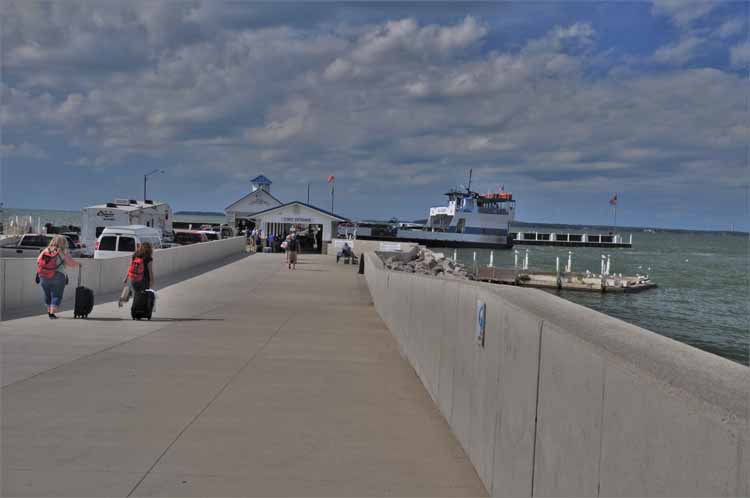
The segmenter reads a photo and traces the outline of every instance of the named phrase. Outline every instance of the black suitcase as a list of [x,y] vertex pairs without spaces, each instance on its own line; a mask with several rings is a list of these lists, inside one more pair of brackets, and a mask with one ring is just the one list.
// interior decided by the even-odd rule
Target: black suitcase
[[81,285],[81,278],[82,268],[79,266],[78,283],[75,291],[74,318],[87,318],[93,309],[94,303],[94,294],[92,289],[85,287]]
[[144,318],[151,321],[155,298],[153,291],[146,290],[144,291],[138,291],[134,293],[131,309],[131,315],[134,320],[140,320]]

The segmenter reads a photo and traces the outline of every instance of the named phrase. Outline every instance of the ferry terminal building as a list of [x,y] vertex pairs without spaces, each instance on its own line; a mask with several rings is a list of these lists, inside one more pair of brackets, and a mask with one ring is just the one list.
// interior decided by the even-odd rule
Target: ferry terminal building
[[277,239],[286,237],[291,231],[299,234],[305,252],[322,252],[336,235],[338,223],[348,221],[346,218],[300,201],[284,203],[271,194],[271,180],[261,174],[251,180],[251,192],[225,208],[225,213],[229,224],[241,230],[262,229],[266,235],[274,235]]

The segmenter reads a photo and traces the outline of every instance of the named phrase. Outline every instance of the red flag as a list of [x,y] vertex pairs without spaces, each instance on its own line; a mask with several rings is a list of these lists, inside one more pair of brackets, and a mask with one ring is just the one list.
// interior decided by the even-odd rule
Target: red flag
[[617,203],[617,194],[614,194],[612,198],[609,200],[609,204],[615,206]]
[[334,182],[335,178],[335,176],[333,175],[329,175],[327,179],[327,181],[329,184]]

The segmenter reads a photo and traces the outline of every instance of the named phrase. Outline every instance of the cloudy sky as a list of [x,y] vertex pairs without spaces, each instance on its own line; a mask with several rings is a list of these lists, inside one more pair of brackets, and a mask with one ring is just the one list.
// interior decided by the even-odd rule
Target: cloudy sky
[[747,228],[749,118],[748,113],[748,2],[661,0],[650,2],[610,2],[394,3],[267,3],[205,1],[63,1],[45,2],[0,0],[2,71],[0,75],[1,200],[11,207],[75,209],[117,197],[141,197],[143,174],[157,167],[166,171],[150,181],[150,196],[170,202],[175,209],[221,210],[248,191],[250,178],[262,172],[274,181],[273,192],[283,200],[304,199],[310,181],[313,204],[331,207],[325,177],[336,175],[336,211],[352,218],[423,218],[430,206],[443,204],[445,189],[463,183],[472,168],[476,190],[493,190],[503,185],[517,197],[519,218],[531,222],[610,223],[609,197],[618,192],[618,223],[708,229]]

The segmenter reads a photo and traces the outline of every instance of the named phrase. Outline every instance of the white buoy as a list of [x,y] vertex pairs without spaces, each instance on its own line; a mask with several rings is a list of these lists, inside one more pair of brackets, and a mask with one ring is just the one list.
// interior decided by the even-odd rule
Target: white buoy
[[494,251],[492,251],[490,252],[490,256],[489,265],[487,266],[492,267],[494,264]]

